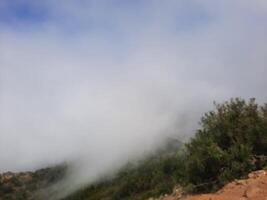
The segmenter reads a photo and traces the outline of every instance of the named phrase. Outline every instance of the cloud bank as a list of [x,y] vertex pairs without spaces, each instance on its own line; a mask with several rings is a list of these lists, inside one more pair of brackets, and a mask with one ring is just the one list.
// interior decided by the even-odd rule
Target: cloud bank
[[116,169],[131,159],[139,157],[154,150],[167,137],[174,134],[183,140],[193,134],[201,114],[211,107],[214,100],[219,101],[226,100],[231,97],[257,98],[259,102],[266,102],[267,38],[267,4],[260,0],[253,1],[243,0],[216,2],[210,0],[200,1],[196,0],[166,1],[122,1],[118,0],[108,1],[9,1],[5,0],[0,2],[0,171],[15,170],[30,170],[65,161],[76,160],[75,173],[78,184],[94,181],[100,175]]

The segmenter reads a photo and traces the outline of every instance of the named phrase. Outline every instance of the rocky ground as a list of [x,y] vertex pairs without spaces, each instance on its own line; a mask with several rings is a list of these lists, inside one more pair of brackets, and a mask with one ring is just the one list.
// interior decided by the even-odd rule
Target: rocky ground
[[[226,185],[221,189],[215,193],[195,195],[191,196],[186,196],[182,194],[182,190],[178,188],[174,190],[173,194],[160,197],[158,200],[267,200],[267,171],[265,170],[258,170],[260,171],[256,171],[249,174],[247,179],[240,180],[236,180]],[[153,198],[149,199],[153,200]]]

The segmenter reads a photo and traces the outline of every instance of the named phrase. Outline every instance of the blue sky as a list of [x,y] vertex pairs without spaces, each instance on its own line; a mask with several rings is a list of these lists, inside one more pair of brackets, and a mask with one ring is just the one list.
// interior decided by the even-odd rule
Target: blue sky
[[7,1],[5,0],[1,2],[2,6],[0,8],[1,9],[0,16],[0,20],[2,23],[16,25],[16,23],[30,23],[28,24],[35,23],[40,23],[47,19],[48,15],[49,15],[45,7],[40,6],[32,4],[29,0],[29,2],[25,1]]
[[[3,0],[0,5],[0,21],[3,26],[18,29],[36,28],[37,29],[47,24],[53,24],[67,34],[69,32],[82,33],[87,30],[95,30],[103,34],[107,32],[117,31],[123,29],[124,27],[117,23],[118,17],[125,18],[128,22],[133,24],[135,28],[142,27],[144,24],[148,24],[155,20],[166,12],[172,12],[172,17],[167,19],[170,23],[168,28],[178,32],[181,31],[191,31],[202,26],[204,26],[212,20],[211,17],[205,8],[198,3],[194,3],[190,1],[180,1],[180,3],[175,3],[173,0],[171,4],[161,8],[158,1],[124,1],[120,0],[106,1],[69,1],[63,2],[59,1],[56,3],[52,1],[45,1],[47,2],[26,0],[20,1],[13,1]],[[82,15],[86,15],[82,19],[76,11],[81,10]]]

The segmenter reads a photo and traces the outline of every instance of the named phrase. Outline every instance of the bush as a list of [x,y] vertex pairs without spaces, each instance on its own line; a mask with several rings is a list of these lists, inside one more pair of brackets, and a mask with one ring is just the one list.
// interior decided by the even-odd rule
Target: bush
[[195,187],[195,191],[209,190],[217,187],[232,179],[242,177],[250,171],[261,167],[266,163],[266,159],[258,159],[261,157],[267,157],[267,105],[259,106],[255,103],[255,99],[251,99],[248,103],[247,101],[237,98],[221,104],[215,104],[215,111],[212,111],[205,114],[201,120],[201,129],[198,130],[195,137],[186,145],[186,151],[187,157],[186,164],[186,183],[191,185],[190,189]]
[[146,199],[150,197],[156,197],[166,193],[170,193],[176,184],[183,185],[186,190],[190,192],[208,191],[217,189],[228,181],[245,176],[249,171],[262,168],[267,165],[267,105],[260,106],[255,103],[255,99],[247,101],[237,98],[221,104],[215,104],[215,110],[207,113],[203,116],[200,123],[201,127],[196,133],[195,137],[190,140],[183,148],[177,148],[178,144],[172,145],[173,141],[166,146],[167,148],[161,151],[137,164],[130,164],[121,169],[116,178],[93,185],[79,191],[64,200],[75,200],[84,199],[89,200],[104,199],[123,200],[132,199]]

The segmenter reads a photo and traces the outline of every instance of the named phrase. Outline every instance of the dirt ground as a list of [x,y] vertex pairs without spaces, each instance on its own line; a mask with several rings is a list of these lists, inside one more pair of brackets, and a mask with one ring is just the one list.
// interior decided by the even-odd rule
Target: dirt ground
[[174,193],[170,195],[166,195],[159,199],[166,200],[180,200],[178,199],[185,200],[267,200],[267,171],[263,170],[259,170],[251,173],[248,175],[248,179],[238,180],[236,180],[226,185],[221,189],[215,193],[207,194],[195,195],[191,196],[183,197],[178,193],[180,192],[174,192]]

